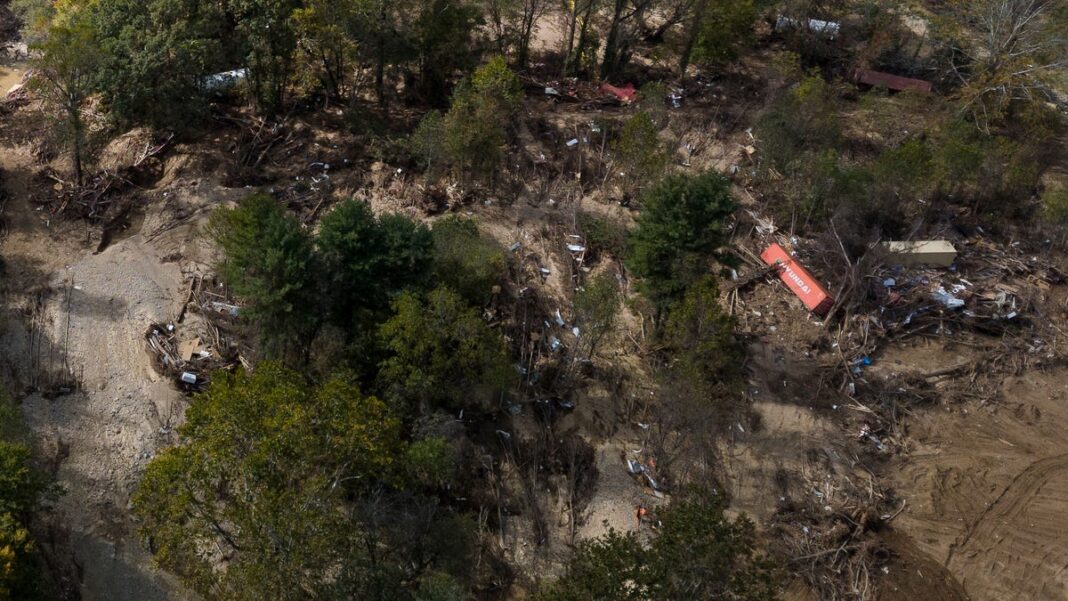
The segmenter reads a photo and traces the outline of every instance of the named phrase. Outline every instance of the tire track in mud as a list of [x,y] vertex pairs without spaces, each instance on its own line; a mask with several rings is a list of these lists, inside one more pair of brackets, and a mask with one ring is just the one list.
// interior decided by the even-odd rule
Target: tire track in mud
[[[1008,598],[1032,599],[1063,598],[1066,584],[1062,575],[1068,562],[1068,531],[1062,507],[1068,485],[1068,477],[1068,452],[1036,461],[1018,474],[1001,493],[973,522],[959,540],[951,546],[944,565],[955,573],[973,575],[973,587],[984,581],[991,580],[986,586],[1003,589]],[[1034,564],[1031,569],[1020,569],[1031,557]],[[1049,540],[1049,532],[1059,532],[1054,541]]]

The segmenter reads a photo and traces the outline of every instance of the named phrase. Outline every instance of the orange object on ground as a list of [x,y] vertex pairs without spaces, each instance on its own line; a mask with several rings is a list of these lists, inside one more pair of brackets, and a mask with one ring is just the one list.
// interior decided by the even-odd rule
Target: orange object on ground
[[636,515],[638,528],[640,528],[643,520],[648,516],[648,511],[643,505],[639,505],[636,510]]
[[855,80],[860,83],[872,86],[884,86],[890,90],[899,91],[911,90],[926,94],[930,94],[933,88],[931,83],[926,81],[898,76],[886,73],[864,69],[857,69],[854,75]]
[[635,101],[637,97],[637,92],[633,84],[628,84],[622,88],[616,87],[607,83],[603,83],[600,87],[600,91],[603,93],[610,94],[616,97],[625,104],[629,104]]
[[800,298],[807,308],[817,315],[825,316],[833,305],[834,301],[828,292],[817,282],[813,276],[792,257],[778,244],[773,244],[761,254],[761,259],[770,266],[778,264],[780,277],[795,295]]

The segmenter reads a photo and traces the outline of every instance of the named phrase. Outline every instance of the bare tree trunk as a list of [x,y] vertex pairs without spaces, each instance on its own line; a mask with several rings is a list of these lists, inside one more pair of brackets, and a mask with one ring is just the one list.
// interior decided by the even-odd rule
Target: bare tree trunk
[[589,43],[589,29],[596,6],[596,0],[591,0],[586,4],[586,8],[581,19],[581,25],[578,42],[574,51],[574,57],[572,65],[572,75],[577,75],[582,66],[581,62]]
[[564,55],[563,75],[567,75],[572,61],[572,56],[574,51],[576,34],[578,26],[578,5],[572,0],[567,13],[567,22],[566,49]]
[[83,150],[83,127],[79,107],[80,103],[75,102],[72,107],[68,109],[71,122],[71,131],[73,138],[72,158],[75,181],[79,186],[83,183],[83,162],[82,158]]
[[385,1],[380,1],[378,30],[376,40],[375,82],[378,104],[384,108],[386,105],[385,74],[386,52],[386,44],[384,35],[386,23],[388,17],[387,8]]
[[679,75],[684,77],[689,66],[694,48],[704,22],[709,0],[698,0],[697,4],[683,50],[680,57],[679,68]]
[[626,6],[626,0],[614,0],[614,6],[612,17],[605,44],[604,58],[602,63],[601,72],[602,78],[608,79],[615,75],[619,65],[619,60],[621,40],[621,30],[623,23],[623,13]]

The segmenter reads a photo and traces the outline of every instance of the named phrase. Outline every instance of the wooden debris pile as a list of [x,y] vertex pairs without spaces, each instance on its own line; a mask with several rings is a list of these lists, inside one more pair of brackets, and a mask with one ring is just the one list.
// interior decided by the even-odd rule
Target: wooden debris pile
[[881,541],[876,533],[904,510],[904,504],[892,499],[870,474],[848,467],[855,463],[844,449],[836,448],[823,450],[820,473],[799,474],[797,478],[798,486],[791,496],[784,497],[770,526],[769,539],[778,542],[770,550],[788,565],[791,572],[800,576],[817,592],[820,599],[830,601],[866,601],[878,598],[877,572],[892,559],[892,553]]
[[[240,309],[228,296],[209,291],[204,277],[194,276],[191,281],[187,299],[175,320],[166,324],[151,324],[144,335],[157,372],[172,378],[181,391],[192,393],[202,390],[210,383],[212,374],[218,371],[233,371],[240,366],[251,367],[242,356],[237,341],[236,324]],[[186,322],[186,316],[193,311],[199,317],[193,322]]]
[[114,203],[123,193],[136,186],[135,182],[141,179],[142,172],[163,152],[174,138],[173,133],[163,141],[156,143],[148,143],[130,165],[114,171],[105,169],[94,175],[86,182],[80,184],[65,179],[52,169],[43,170],[36,175],[43,188],[50,188],[51,193],[33,199],[46,207],[51,215],[83,218],[95,222],[100,222]]

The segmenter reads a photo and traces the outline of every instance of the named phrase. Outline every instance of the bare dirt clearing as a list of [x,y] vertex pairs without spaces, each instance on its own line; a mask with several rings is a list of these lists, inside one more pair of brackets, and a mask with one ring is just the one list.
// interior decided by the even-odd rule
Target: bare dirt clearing
[[974,599],[1064,599],[1068,588],[1068,529],[1063,504],[1068,495],[1068,442],[1063,435],[1068,425],[1068,388],[1063,367],[1044,372],[1033,372],[1006,380],[1003,390],[1004,402],[996,404],[971,403],[952,408],[938,407],[914,414],[910,430],[914,448],[887,470],[897,490],[909,503],[897,526],[914,538],[916,545],[945,564]]
[[[5,215],[8,231],[0,246],[6,264],[0,333],[5,373],[15,389],[31,391],[22,401],[24,413],[65,492],[54,508],[56,519],[67,534],[51,551],[61,557],[68,554],[80,577],[73,585],[85,600],[143,600],[184,598],[171,578],[153,569],[128,517],[128,502],[142,469],[161,447],[174,443],[173,430],[181,421],[186,401],[169,380],[156,374],[145,348],[144,333],[149,324],[172,321],[185,299],[187,284],[179,263],[166,258],[179,250],[188,250],[194,260],[201,256],[183,246],[199,225],[198,210],[205,200],[190,201],[189,185],[153,193],[171,202],[162,202],[96,254],[95,228],[90,242],[81,226],[56,221],[29,203],[29,154],[24,148],[0,147],[0,163],[10,200]],[[185,221],[158,233],[162,221],[172,222],[177,211]]]

